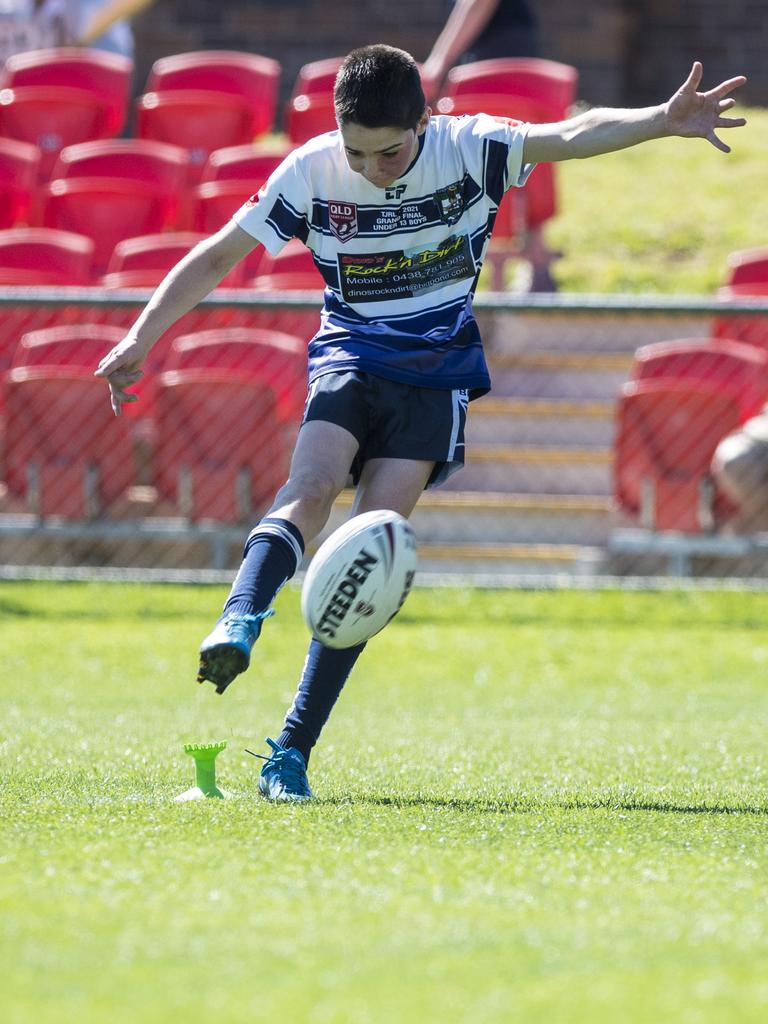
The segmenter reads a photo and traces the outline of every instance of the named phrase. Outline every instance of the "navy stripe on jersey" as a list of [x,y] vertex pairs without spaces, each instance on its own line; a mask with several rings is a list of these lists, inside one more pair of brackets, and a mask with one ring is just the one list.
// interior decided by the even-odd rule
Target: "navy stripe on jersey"
[[[441,214],[441,209],[434,195],[402,200],[399,204],[357,205],[357,238],[381,238],[392,234],[403,235],[448,223]],[[333,234],[330,226],[329,201],[317,198],[313,202],[310,225],[313,231],[329,236]],[[483,190],[470,174],[466,174],[461,183],[463,210],[467,211],[483,198]]]
[[425,345],[423,336],[401,335],[383,335],[379,338],[375,334],[344,332],[335,327],[315,337],[308,348],[312,380],[326,373],[353,370],[363,370],[388,379],[425,387],[425,379],[432,382],[426,385],[442,389],[468,388],[475,398],[489,390],[490,382],[477,323],[470,317],[453,336],[441,342]]
[[484,184],[485,190],[491,200],[498,206],[500,203],[507,186],[509,147],[503,143],[492,139],[486,139],[484,143],[485,149],[485,175]]
[[414,313],[406,313],[388,317],[386,326],[362,317],[333,293],[326,293],[326,310],[332,316],[333,324],[352,333],[364,331],[383,337],[394,334],[440,339],[457,330],[470,315],[470,304],[466,296],[423,309]]
[[295,237],[306,243],[309,233],[309,224],[306,217],[299,211],[293,208],[282,194],[279,194],[276,199],[265,220],[278,236],[287,241]]

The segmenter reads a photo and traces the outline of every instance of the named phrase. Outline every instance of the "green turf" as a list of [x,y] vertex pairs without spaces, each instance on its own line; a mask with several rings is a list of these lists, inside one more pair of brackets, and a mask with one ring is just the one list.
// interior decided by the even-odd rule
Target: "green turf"
[[667,139],[592,159],[566,162],[557,167],[560,213],[545,230],[549,244],[565,254],[554,266],[554,274],[562,291],[647,293],[651,292],[709,294],[724,281],[727,255],[733,250],[765,245],[768,238],[768,205],[765,201],[765,170],[768,159],[768,110],[752,109],[736,112],[748,117],[747,127],[720,133],[733,150],[725,156],[703,140]]
[[[3,1024],[104,1024],[274,1020],[328,1024],[332,1022],[538,1022],[719,1024],[768,1020],[768,824],[767,594],[416,591],[399,617],[367,650],[313,760],[310,777],[320,800],[306,808],[269,806],[256,795],[257,763],[242,750],[276,734],[302,660],[305,637],[295,591],[284,591],[257,647],[256,665],[222,697],[194,685],[195,651],[223,597],[223,588],[21,584],[0,585],[0,643],[5,652],[2,678],[0,902],[3,967],[0,1001]],[[179,806],[172,798],[192,784],[193,768],[181,745],[223,738],[230,746],[219,758],[219,782],[234,798]]]

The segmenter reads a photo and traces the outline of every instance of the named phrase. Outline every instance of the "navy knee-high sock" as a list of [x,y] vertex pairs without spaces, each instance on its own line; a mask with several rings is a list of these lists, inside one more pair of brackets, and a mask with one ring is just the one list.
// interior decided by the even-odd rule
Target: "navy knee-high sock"
[[283,731],[278,739],[281,746],[297,748],[308,762],[312,750],[353,667],[366,643],[343,649],[329,649],[313,638],[310,645],[294,701],[285,718]]
[[266,612],[279,590],[296,571],[304,552],[304,542],[300,531],[291,523],[279,517],[265,517],[250,534],[246,542],[242,562],[223,610],[222,618],[231,613],[246,614],[260,614]]

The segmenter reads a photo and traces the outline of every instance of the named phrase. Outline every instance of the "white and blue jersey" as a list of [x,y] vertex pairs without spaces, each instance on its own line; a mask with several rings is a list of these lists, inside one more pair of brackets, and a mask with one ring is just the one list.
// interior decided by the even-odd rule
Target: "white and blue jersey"
[[422,387],[469,390],[474,396],[489,390],[490,382],[478,328],[472,313],[472,299],[500,201],[508,188],[523,185],[533,165],[521,166],[527,126],[477,115],[464,117],[433,116],[420,140],[419,152],[407,171],[388,188],[377,187],[349,167],[339,131],[321,135],[291,153],[256,195],[235,214],[235,222],[276,255],[291,238],[298,237],[309,247],[326,284],[321,328],[309,344],[309,381],[327,372],[355,370]]

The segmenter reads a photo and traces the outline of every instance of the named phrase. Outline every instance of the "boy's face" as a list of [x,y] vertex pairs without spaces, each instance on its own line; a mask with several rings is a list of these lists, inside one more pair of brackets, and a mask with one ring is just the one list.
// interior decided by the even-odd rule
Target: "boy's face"
[[383,188],[388,187],[404,173],[415,158],[418,151],[418,140],[425,130],[432,112],[427,108],[415,129],[404,130],[396,127],[367,128],[354,122],[347,122],[340,129],[349,166],[376,187]]

